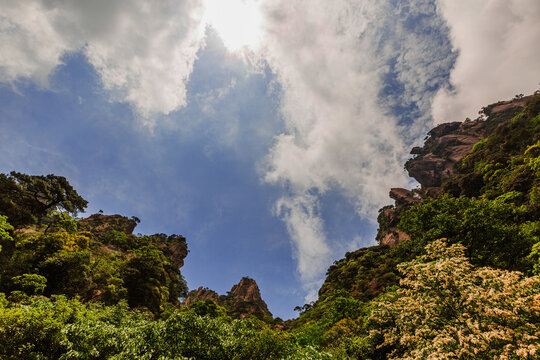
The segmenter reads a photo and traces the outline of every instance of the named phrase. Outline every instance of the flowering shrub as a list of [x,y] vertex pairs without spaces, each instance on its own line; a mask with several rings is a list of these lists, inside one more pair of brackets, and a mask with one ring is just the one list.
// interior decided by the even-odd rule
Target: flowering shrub
[[540,277],[524,277],[522,273],[494,269],[486,267],[474,268],[465,256],[465,248],[459,244],[448,246],[442,238],[426,246],[426,254],[412,261],[399,265],[399,270],[404,276],[400,283],[401,287],[396,292],[385,294],[374,308],[369,321],[378,328],[370,333],[372,337],[383,336],[384,342],[378,346],[392,348],[388,359],[527,359],[539,358],[540,349]]

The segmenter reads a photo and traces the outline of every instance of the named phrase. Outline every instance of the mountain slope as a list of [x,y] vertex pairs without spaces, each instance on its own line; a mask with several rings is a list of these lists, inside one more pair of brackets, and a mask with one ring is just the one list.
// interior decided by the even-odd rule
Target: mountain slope
[[[348,253],[329,268],[317,301],[298,308],[301,312],[299,318],[287,324],[308,342],[340,349],[352,357],[374,359],[401,358],[409,349],[405,343],[389,341],[387,336],[396,336],[403,339],[421,327],[420,322],[411,328],[399,328],[401,316],[407,312],[406,308],[393,312],[394,320],[380,318],[376,313],[383,307],[392,308],[404,296],[416,296],[407,292],[411,274],[404,271],[406,264],[414,264],[425,255],[431,244],[439,243],[439,255],[428,258],[435,264],[447,256],[458,265],[487,272],[499,269],[492,281],[499,281],[516,269],[520,271],[515,278],[540,274],[540,92],[533,95],[496,103],[483,108],[479,119],[440,125],[430,131],[423,146],[414,148],[411,153],[415,156],[406,163],[405,167],[420,184],[418,189],[391,189],[390,196],[396,203],[381,209],[379,213],[378,245]],[[512,296],[527,298],[532,313],[519,320],[531,325],[540,321],[540,295],[507,295]],[[538,293],[539,289],[529,288],[538,282],[534,276],[525,281],[529,294]],[[498,291],[486,283],[473,291]],[[443,280],[439,279],[428,285],[427,291],[434,291]],[[426,344],[435,339],[438,334],[436,330],[425,337]],[[534,327],[528,329],[531,339],[540,339]],[[458,267],[454,267],[456,284],[461,281]],[[440,249],[447,246],[456,250],[450,253]],[[508,324],[504,331],[518,331]],[[431,273],[422,273],[423,279],[435,274]],[[510,343],[506,343],[512,351],[518,351]],[[498,304],[502,308],[516,306]],[[476,314],[486,321],[485,314]],[[422,290],[418,290],[417,296],[422,296]]]

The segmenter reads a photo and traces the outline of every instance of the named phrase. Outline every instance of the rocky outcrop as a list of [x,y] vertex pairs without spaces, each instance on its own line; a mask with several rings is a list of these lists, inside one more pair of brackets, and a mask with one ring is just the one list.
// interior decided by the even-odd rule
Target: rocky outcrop
[[422,200],[422,197],[419,190],[409,190],[401,188],[393,188],[390,190],[389,197],[396,201],[396,206],[418,203]]
[[423,147],[414,147],[410,153],[417,156],[409,161],[404,165],[410,176],[416,179],[421,184],[421,189],[408,190],[401,188],[391,188],[389,195],[395,202],[395,206],[383,208],[378,218],[379,224],[377,239],[381,245],[395,245],[410,236],[396,228],[400,220],[400,214],[402,209],[420,202],[423,198],[437,196],[443,182],[454,175],[454,165],[470,152],[475,144],[486,137],[487,131],[486,121],[480,118],[473,121],[447,123],[439,125],[430,131]]
[[410,239],[410,236],[406,233],[396,229],[398,228],[393,228],[383,234],[380,239],[380,244],[383,245],[394,246],[398,244],[400,242],[407,239]]
[[155,242],[156,246],[166,254],[170,260],[171,264],[176,268],[181,268],[184,264],[184,260],[188,254],[188,248],[187,243],[185,237],[178,235],[172,235],[167,238],[166,241]]
[[272,320],[272,315],[268,309],[266,304],[262,298],[256,281],[250,278],[244,277],[225,295],[219,295],[214,291],[206,288],[200,287],[196,290],[190,292],[181,305],[188,306],[196,302],[209,300],[213,301],[217,304],[226,308],[230,316],[236,319],[240,319],[249,316],[254,316],[262,320],[268,321]]
[[487,116],[492,116],[507,112],[511,112],[510,116],[515,116],[517,112],[526,107],[526,104],[528,100],[532,99],[534,95],[525,96],[521,95],[517,95],[514,99],[506,101],[500,101],[482,108],[481,112]]
[[400,209],[420,202],[422,199],[421,191],[419,189],[409,190],[401,188],[391,188],[389,195],[395,202],[395,206],[388,206],[380,210],[379,217],[378,216],[379,227],[376,239],[382,245],[394,246],[402,240],[410,238],[405,232],[398,230],[397,226],[401,218],[400,215]]
[[244,277],[238,284],[234,285],[229,293],[225,297],[225,303],[231,310],[231,316],[238,318],[242,318],[249,315],[253,315],[261,319],[272,318],[272,315],[269,311],[265,302],[263,301],[256,281],[250,278]]
[[395,206],[387,206],[380,210],[378,218],[379,226],[377,237],[379,244],[392,246],[410,237],[405,233],[397,229],[402,210],[419,202],[424,198],[437,197],[441,192],[441,185],[455,174],[455,164],[459,162],[473,149],[474,145],[485,138],[495,130],[499,124],[512,118],[524,109],[527,102],[532,96],[525,97],[519,95],[511,101],[501,101],[484,107],[480,112],[482,116],[472,121],[468,119],[463,122],[454,122],[441,124],[430,131],[422,147],[414,147],[410,153],[415,156],[406,163],[405,167],[411,177],[415,178],[421,185],[420,189],[409,190],[400,188],[392,188],[389,195],[395,202]]
[[[98,213],[77,221],[79,231],[87,231],[93,234],[96,238],[100,239],[103,243],[114,246],[117,248],[122,246],[111,241],[113,231],[123,233],[135,243],[137,238],[133,233],[133,231],[139,221],[136,217],[129,218],[119,215],[105,215]],[[184,260],[188,254],[188,249],[186,239],[182,236],[174,235],[168,236],[164,234],[156,234],[149,236],[149,240],[165,254],[172,265],[177,268],[181,268],[184,264]]]
[[137,220],[134,218],[130,219],[124,216],[118,215],[105,215],[97,213],[78,221],[78,228],[82,231],[89,231],[94,235],[100,237],[112,231],[122,232],[126,234],[132,234],[137,224]]
[[[136,217],[129,218],[119,215],[105,215],[98,213],[77,221],[79,231],[88,231],[105,243],[111,245],[119,245],[114,243],[110,243],[111,235],[113,231],[124,233],[128,238],[133,239],[137,238],[133,233],[133,231],[139,221]],[[166,254],[169,260],[174,267],[179,268],[183,266],[185,257],[188,255],[188,250],[186,240],[183,236],[174,235],[168,236],[164,234],[154,234],[148,238],[161,250]]]
[[233,286],[228,295],[230,297],[236,299],[240,301],[246,301],[250,302],[255,301],[260,301],[261,297],[259,289],[256,281],[252,279],[247,277],[243,277],[239,283]]
[[210,300],[218,304],[220,303],[220,295],[214,291],[204,287],[200,287],[196,290],[192,290],[183,302],[182,305],[189,306],[193,303],[203,301]]
[[438,126],[430,131],[423,147],[416,147],[412,149],[411,153],[417,156],[409,161],[404,165],[410,176],[414,178],[421,184],[422,188],[427,188],[440,187],[443,182],[454,174],[454,165],[464,157],[467,153],[471,151],[474,145],[486,137],[486,122],[480,118],[473,121],[446,123]]
[[454,175],[454,165],[466,156],[472,149],[474,145],[486,137],[502,122],[515,116],[525,107],[527,102],[532,96],[524,97],[520,95],[509,101],[501,101],[484,107],[480,112],[483,116],[475,120],[467,120],[463,122],[456,122],[441,124],[430,131],[423,147],[414,147],[410,153],[416,156],[406,163],[405,167],[409,174],[419,182],[423,189],[440,187],[443,182]]
[[[382,245],[387,245],[392,246],[397,245],[401,241],[410,238],[405,232],[398,230],[397,226],[401,218],[399,209],[393,206],[389,206],[382,209],[381,210],[378,217],[379,227],[376,239]],[[417,203],[416,199],[415,201],[410,203]],[[404,188],[399,190],[405,190]],[[392,197],[392,191],[391,194]]]

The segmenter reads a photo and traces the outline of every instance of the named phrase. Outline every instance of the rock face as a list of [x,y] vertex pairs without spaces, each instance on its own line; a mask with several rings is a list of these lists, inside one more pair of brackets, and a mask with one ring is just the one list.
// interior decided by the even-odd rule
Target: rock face
[[168,254],[172,265],[177,268],[181,268],[184,264],[184,260],[188,254],[188,249],[186,239],[182,236],[172,236],[168,238],[166,243],[162,243],[157,246],[162,250],[166,248],[167,252],[163,252]]
[[188,306],[196,302],[210,300],[218,304],[219,302],[220,295],[214,291],[207,288],[199,287],[198,289],[190,292],[187,297],[181,305]]
[[228,295],[232,298],[239,299],[237,300],[250,302],[253,301],[260,301],[261,297],[259,289],[256,281],[252,279],[247,277],[243,277],[240,282],[232,287]]
[[472,146],[486,137],[486,123],[483,119],[478,119],[473,121],[446,123],[438,126],[430,131],[423,147],[416,147],[412,149],[411,153],[417,156],[406,163],[405,167],[411,177],[415,178],[421,185],[424,188],[440,187],[443,182],[454,174],[454,164],[461,160],[474,147]]
[[401,210],[419,202],[424,198],[437,197],[441,191],[441,184],[455,174],[454,165],[460,161],[473,149],[474,145],[485,138],[501,123],[517,115],[526,105],[527,100],[533,96],[518,96],[514,99],[509,101],[501,101],[485,107],[480,111],[484,116],[472,121],[446,123],[439,125],[430,131],[423,146],[413,148],[410,153],[416,156],[406,163],[405,167],[411,177],[415,178],[421,185],[420,189],[409,190],[400,188],[392,188],[389,195],[395,202],[395,206],[388,206],[380,210],[378,219],[379,225],[377,239],[380,244],[392,246],[410,237],[396,228],[401,218]]
[[421,201],[423,198],[435,196],[439,193],[442,183],[454,175],[454,165],[462,159],[466,154],[472,150],[473,146],[487,136],[487,122],[480,118],[473,121],[445,123],[438,126],[430,131],[423,147],[415,147],[410,152],[416,156],[405,164],[406,169],[411,177],[415,178],[421,184],[421,189],[410,190],[399,188],[392,188],[389,195],[395,202],[395,206],[383,208],[378,216],[379,226],[377,239],[381,245],[395,245],[401,241],[410,238],[407,234],[397,229],[397,224],[399,223],[401,210]]
[[262,319],[272,316],[267,307],[266,303],[262,300],[258,286],[255,280],[245,277],[244,276],[238,284],[234,285],[230,291],[226,296],[225,303],[231,310],[231,316],[241,318],[252,315]]
[[406,207],[420,202],[423,198],[422,193],[419,189],[409,190],[401,188],[391,188],[389,195],[395,202],[395,206],[389,206],[381,209],[378,217],[379,227],[377,237],[378,242],[382,245],[386,245],[393,246],[405,239],[409,239],[408,235],[402,231],[398,230],[397,226],[401,218],[399,208]]
[[501,101],[482,108],[481,113],[485,116],[472,121],[456,122],[441,124],[430,131],[423,147],[414,147],[411,152],[415,157],[406,163],[405,167],[411,177],[415,178],[421,185],[423,189],[435,188],[440,187],[443,182],[454,175],[454,165],[469,153],[475,144],[487,137],[501,121],[507,120],[518,114],[525,106],[526,102],[533,96],[519,96],[509,101]]
[[401,241],[410,238],[405,232],[398,230],[397,226],[401,218],[400,213],[395,207],[392,206],[381,209],[378,217],[379,227],[377,237],[377,241],[382,245],[394,246]]
[[124,216],[118,215],[113,215],[93,214],[87,218],[79,220],[78,223],[79,230],[88,231],[97,236],[101,236],[112,231],[118,231],[127,234],[132,234],[138,222],[134,219],[130,219]]
[[[79,230],[91,232],[96,237],[107,243],[107,237],[114,231],[123,233],[132,238],[136,238],[133,232],[139,220],[136,218],[129,218],[119,215],[104,215],[98,213],[77,221]],[[173,235],[168,237],[163,234],[157,234],[151,237],[154,242],[167,256],[174,267],[179,268],[184,265],[184,260],[188,254],[186,239],[182,236]]]
[[390,190],[389,197],[396,201],[396,206],[400,205],[411,204],[421,202],[422,198],[418,190],[409,190],[401,188],[393,188]]
[[496,103],[490,105],[482,109],[482,110],[487,116],[491,116],[495,114],[507,112],[507,111],[516,112],[513,110],[525,108],[526,102],[535,95],[530,95],[525,97],[521,95],[517,95],[514,99],[506,101],[500,101]]
[[250,278],[243,277],[238,284],[234,285],[227,295],[219,295],[214,291],[206,288],[200,287],[196,290],[190,292],[182,305],[188,306],[196,302],[209,300],[213,301],[217,304],[226,308],[230,316],[234,318],[239,319],[252,315],[262,320],[272,320],[272,315],[268,309],[266,303],[262,300],[260,292],[256,281]]

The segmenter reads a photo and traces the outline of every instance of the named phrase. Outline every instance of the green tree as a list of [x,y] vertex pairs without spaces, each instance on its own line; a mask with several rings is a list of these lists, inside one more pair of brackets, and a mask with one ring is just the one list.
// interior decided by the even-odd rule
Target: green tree
[[213,301],[209,299],[204,300],[206,301],[198,301],[193,303],[189,306],[189,310],[195,313],[200,316],[208,316],[212,318],[219,317],[223,317],[227,315],[227,309],[223,307],[218,305]]
[[146,307],[154,313],[161,313],[163,304],[169,297],[168,288],[166,287],[167,279],[167,273],[164,266],[167,261],[162,252],[154,246],[148,245],[133,251],[133,256],[128,262],[126,266],[125,285],[128,292],[128,302],[131,307]]
[[63,297],[59,297],[53,300],[37,298],[31,298],[28,304],[23,305],[11,306],[1,309],[0,314],[0,358],[7,360],[30,359],[59,359],[65,348],[62,343],[65,338],[62,330],[67,322],[74,318],[81,308],[81,304],[76,301],[68,301]]
[[512,270],[528,271],[532,268],[531,261],[527,259],[536,240],[535,235],[525,230],[524,225],[527,219],[527,215],[522,208],[502,198],[496,200],[478,199],[464,197],[454,198],[446,196],[436,199],[428,199],[416,205],[405,211],[399,224],[400,229],[410,235],[411,239],[403,242],[399,246],[418,256],[427,244],[439,238],[447,238],[450,243],[459,243],[465,246],[466,254],[473,263],[482,266],[492,266]]
[[51,174],[44,176],[27,175],[13,171],[8,175],[4,174],[0,174],[0,214],[7,216],[11,224],[16,227],[37,222],[53,210],[62,210],[74,214],[85,209],[87,205],[87,201],[78,194],[64,177]]
[[37,274],[22,274],[24,275],[17,276],[12,279],[14,284],[20,287],[20,289],[29,295],[34,295],[43,293],[46,286],[47,280],[45,277]]
[[[10,234],[11,231],[13,231],[13,227],[12,225],[8,223],[7,218],[6,216],[0,215],[0,242],[13,240],[12,236]],[[0,246],[0,252],[2,249],[1,244]]]

